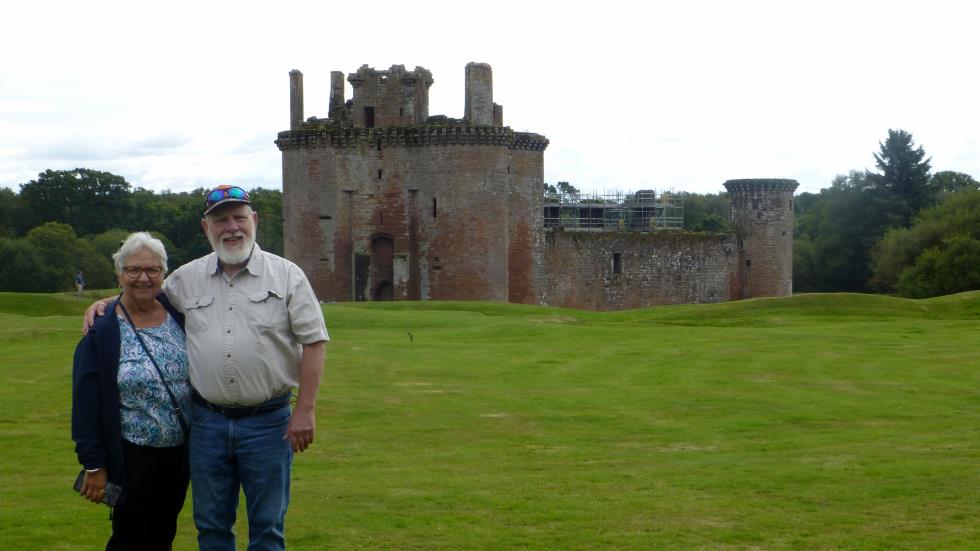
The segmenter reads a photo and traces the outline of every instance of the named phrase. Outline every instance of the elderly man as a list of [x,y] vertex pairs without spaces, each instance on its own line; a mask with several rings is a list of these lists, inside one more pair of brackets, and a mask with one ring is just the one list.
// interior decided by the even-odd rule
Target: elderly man
[[[207,193],[202,227],[215,252],[178,268],[166,279],[162,291],[185,317],[193,404],[189,446],[194,515],[200,550],[236,550],[234,527],[240,486],[245,492],[251,551],[284,549],[284,518],[288,503],[292,453],[304,451],[313,442],[315,430],[314,411],[328,337],[320,306],[304,273],[293,262],[261,250],[254,240],[259,216],[251,209],[248,193],[236,186],[220,186]],[[295,409],[290,413],[291,389],[298,387]]]

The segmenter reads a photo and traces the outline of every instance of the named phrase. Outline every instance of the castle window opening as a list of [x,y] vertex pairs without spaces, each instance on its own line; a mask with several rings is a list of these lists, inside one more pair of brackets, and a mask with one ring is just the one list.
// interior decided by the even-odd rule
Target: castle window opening
[[382,151],[382,146],[381,139],[379,138],[376,145],[377,147],[377,151]]
[[321,220],[328,220],[332,219],[332,217],[328,215],[320,215],[319,218]]
[[364,107],[365,123],[365,128],[373,128],[375,125],[375,115],[373,106]]
[[758,198],[753,198],[752,201],[752,209],[754,210],[758,210],[760,205],[759,200]]
[[401,108],[399,110],[399,116],[404,116],[404,110],[405,109]]
[[434,197],[432,200],[432,216],[433,218],[437,218],[437,199]]
[[379,169],[378,172],[378,179],[382,179],[383,177],[383,170]]
[[613,275],[622,275],[622,253],[617,252],[614,253],[612,258],[613,262]]

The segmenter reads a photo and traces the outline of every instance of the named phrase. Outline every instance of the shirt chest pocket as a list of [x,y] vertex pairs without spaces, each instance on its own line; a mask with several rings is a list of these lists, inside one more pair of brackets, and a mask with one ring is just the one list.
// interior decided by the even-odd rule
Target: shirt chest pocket
[[248,295],[247,310],[246,308],[247,317],[250,323],[261,329],[274,331],[285,330],[288,318],[285,299],[281,293],[275,290],[265,290]]
[[185,324],[188,332],[205,332],[209,329],[212,320],[210,319],[214,314],[214,296],[203,296],[189,299],[186,303],[185,308]]

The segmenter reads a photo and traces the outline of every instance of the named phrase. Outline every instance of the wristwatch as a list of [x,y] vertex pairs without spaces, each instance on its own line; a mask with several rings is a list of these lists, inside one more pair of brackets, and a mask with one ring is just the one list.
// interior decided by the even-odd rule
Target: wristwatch
[[98,472],[103,470],[103,468],[97,468],[93,469],[85,469],[85,472],[88,474],[94,474]]

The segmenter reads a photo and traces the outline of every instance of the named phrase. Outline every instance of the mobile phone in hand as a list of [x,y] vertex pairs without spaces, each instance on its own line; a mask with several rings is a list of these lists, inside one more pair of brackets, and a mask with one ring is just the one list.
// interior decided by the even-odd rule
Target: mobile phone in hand
[[[101,502],[111,507],[116,507],[118,504],[122,496],[122,488],[116,484],[110,481],[107,481],[105,487],[105,492],[101,500]],[[74,483],[73,488],[76,492],[81,492],[82,485],[84,480],[85,471],[83,468],[79,473]]]

